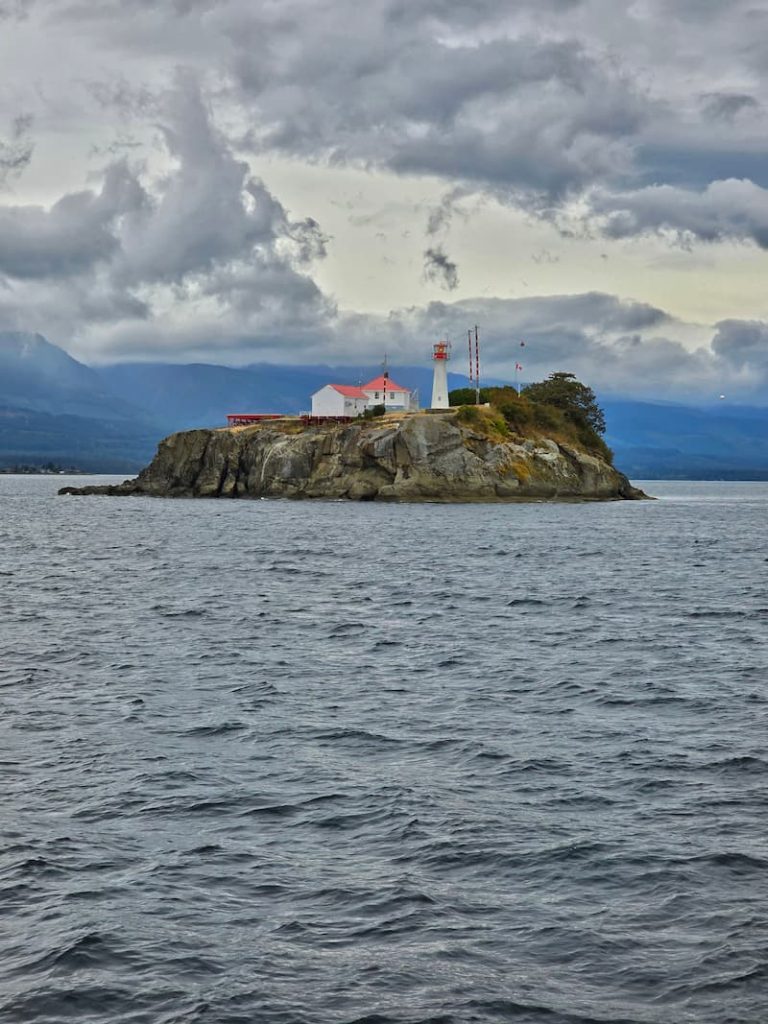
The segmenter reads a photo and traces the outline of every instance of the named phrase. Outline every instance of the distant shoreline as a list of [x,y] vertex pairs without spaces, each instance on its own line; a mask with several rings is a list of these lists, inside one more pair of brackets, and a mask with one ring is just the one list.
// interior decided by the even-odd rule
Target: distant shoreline
[[64,467],[51,464],[46,466],[22,465],[16,465],[8,467],[0,467],[0,475],[93,475],[80,468],[73,466]]

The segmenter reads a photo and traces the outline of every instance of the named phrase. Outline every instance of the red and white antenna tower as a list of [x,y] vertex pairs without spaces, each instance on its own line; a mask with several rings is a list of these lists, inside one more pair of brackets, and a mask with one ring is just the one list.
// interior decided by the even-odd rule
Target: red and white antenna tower
[[480,405],[480,374],[478,326],[476,324],[474,329],[475,347],[475,371],[474,378],[476,394],[476,404]]

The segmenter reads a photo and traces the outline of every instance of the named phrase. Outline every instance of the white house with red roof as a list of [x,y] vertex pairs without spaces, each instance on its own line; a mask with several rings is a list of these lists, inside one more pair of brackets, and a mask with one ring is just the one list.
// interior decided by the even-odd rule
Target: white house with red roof
[[408,411],[415,407],[415,397],[410,389],[397,384],[386,374],[382,374],[360,387],[368,396],[371,407],[383,404],[387,410],[403,410]]
[[365,384],[358,386],[327,384],[312,395],[312,416],[359,416],[367,409],[383,404],[386,410],[399,411],[410,411],[418,407],[415,392],[396,383],[385,373]]
[[362,415],[368,407],[370,397],[360,387],[337,384],[327,384],[312,395],[312,416],[332,416],[355,417]]

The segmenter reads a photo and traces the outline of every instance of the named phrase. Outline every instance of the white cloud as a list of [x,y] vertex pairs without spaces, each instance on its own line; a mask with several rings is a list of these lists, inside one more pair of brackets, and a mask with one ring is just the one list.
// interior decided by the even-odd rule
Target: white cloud
[[[708,246],[711,251],[732,241],[768,248],[768,178],[763,155],[768,118],[768,13],[752,0],[634,0],[519,0],[512,6],[488,0],[264,0],[103,0],[0,0],[0,55],[5,71],[0,101],[0,233],[0,316],[6,324],[42,331],[92,357],[165,355],[246,358],[357,358],[360,347],[428,345],[435,333],[483,323],[488,358],[503,372],[511,363],[505,339],[525,332],[536,372],[569,367],[605,387],[638,389],[657,376],[665,390],[692,393],[724,377],[745,391],[762,379],[762,326],[748,326],[736,300],[720,313],[712,348],[683,345],[650,286],[638,293],[651,302],[623,303],[605,294],[604,278],[587,294],[518,298],[529,277],[555,292],[592,288],[577,265],[592,237],[597,262],[605,249],[615,265],[632,245]],[[362,232],[327,240],[310,190],[291,215],[278,176],[262,181],[253,168],[272,158],[398,180],[434,182],[432,199],[409,204],[405,183],[386,233],[396,241],[360,243]],[[385,259],[402,259],[423,300],[404,313],[400,296],[374,308],[396,307],[388,318],[359,316],[354,294],[345,294],[346,314],[316,283],[318,264],[334,245],[374,280]],[[533,221],[522,280],[508,252],[527,244],[516,237],[494,242],[498,275],[482,299],[469,295],[473,254],[454,237],[482,202],[514,209],[516,233]],[[628,260],[616,290],[632,295],[638,265]],[[557,240],[552,225],[579,235],[581,248]],[[352,223],[359,212],[354,195],[345,198]],[[453,303],[428,302],[447,289]]]
[[325,240],[312,220],[295,221],[243,161],[236,159],[223,136],[214,128],[193,77],[186,75],[155,106],[168,157],[167,171],[157,177],[121,158],[104,168],[99,187],[66,194],[49,207],[4,204],[0,208],[0,308],[13,323],[26,322],[36,329],[95,340],[108,323],[120,324],[123,337],[133,327],[144,334],[136,320],[151,322],[162,346],[162,323],[173,328],[173,320],[202,315],[231,331],[270,332],[310,321],[315,328],[333,308],[305,271],[312,260],[323,257]]

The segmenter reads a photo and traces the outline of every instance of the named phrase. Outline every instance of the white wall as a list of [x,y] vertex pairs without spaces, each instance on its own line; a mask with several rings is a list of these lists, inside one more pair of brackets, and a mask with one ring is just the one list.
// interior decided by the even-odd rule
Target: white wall
[[356,417],[362,414],[368,408],[368,402],[363,399],[344,397],[344,403],[345,411],[343,415]]
[[312,415],[319,416],[342,416],[346,415],[344,408],[345,400],[343,396],[329,385],[327,385],[312,395]]
[[432,409],[445,409],[449,408],[448,388],[447,377],[447,360],[434,360],[433,384],[431,406]]
[[[365,392],[369,397],[369,407],[385,404],[386,408],[396,408],[410,410],[410,392],[392,391],[388,389],[386,393],[386,403],[384,400],[384,391],[377,392],[366,390]],[[377,393],[379,397],[375,397]]]
[[368,402],[363,399],[347,397],[336,391],[331,385],[327,385],[312,395],[312,416],[349,416],[353,417],[361,415],[368,406]]

